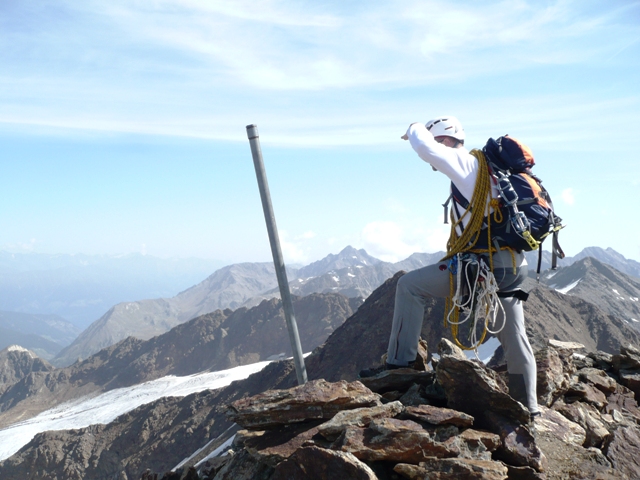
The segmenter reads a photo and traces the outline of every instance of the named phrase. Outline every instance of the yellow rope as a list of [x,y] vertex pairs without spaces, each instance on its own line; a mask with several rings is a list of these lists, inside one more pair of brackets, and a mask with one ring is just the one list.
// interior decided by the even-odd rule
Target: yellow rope
[[[489,254],[490,268],[493,272],[493,253],[495,249],[491,243],[491,220],[490,209],[493,208],[493,218],[498,224],[504,220],[499,207],[499,199],[491,199],[491,182],[487,162],[482,151],[475,149],[470,152],[478,161],[478,173],[472,197],[464,213],[457,219],[451,214],[451,230],[449,239],[447,243],[447,254],[442,260],[450,259],[459,253],[472,252]],[[459,341],[458,334],[459,308],[452,303],[455,292],[454,274],[450,271],[450,293],[446,300],[445,311],[445,328],[450,323],[453,339],[460,348],[467,350],[473,350],[483,342],[487,333],[487,325],[485,324],[484,331],[478,344],[472,347],[466,347]],[[487,224],[487,250],[474,248],[480,236],[485,217],[485,211]],[[467,225],[462,228],[462,218],[471,213]],[[456,229],[459,225],[462,229],[462,234],[458,235]],[[452,313],[452,320],[448,322],[448,312]]]

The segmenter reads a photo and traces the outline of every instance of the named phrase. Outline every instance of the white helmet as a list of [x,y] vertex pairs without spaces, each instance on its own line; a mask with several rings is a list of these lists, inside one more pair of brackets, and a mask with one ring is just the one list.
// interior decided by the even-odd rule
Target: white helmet
[[443,136],[447,136],[452,137],[462,142],[465,140],[465,132],[460,122],[456,117],[450,116],[444,116],[431,120],[426,123],[426,128],[431,132],[434,137]]

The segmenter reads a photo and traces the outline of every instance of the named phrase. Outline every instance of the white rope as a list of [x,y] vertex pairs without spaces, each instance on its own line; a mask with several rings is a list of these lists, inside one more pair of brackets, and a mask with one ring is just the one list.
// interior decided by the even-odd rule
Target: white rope
[[[477,348],[479,345],[477,324],[482,321],[488,333],[496,335],[503,330],[506,320],[503,307],[498,296],[499,286],[489,267],[483,259],[475,255],[470,259],[463,260],[461,254],[457,254],[456,290],[452,300],[452,309],[448,312],[447,320],[450,324],[461,325],[473,317],[473,326],[471,330],[470,341],[476,356],[478,358]],[[457,322],[453,321],[451,317],[456,307],[465,317]],[[500,310],[503,314],[503,321],[501,327],[494,330],[489,329],[496,327],[497,319]],[[463,302],[463,295],[462,280],[463,276],[466,282],[465,288],[469,293],[467,300]],[[476,267],[474,277],[470,278],[474,267]]]

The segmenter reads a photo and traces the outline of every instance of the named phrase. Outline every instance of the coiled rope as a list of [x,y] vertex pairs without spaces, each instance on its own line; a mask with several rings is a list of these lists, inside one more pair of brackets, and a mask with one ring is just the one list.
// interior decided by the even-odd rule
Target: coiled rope
[[[477,358],[477,348],[483,343],[487,333],[498,334],[504,327],[504,320],[501,327],[493,331],[488,328],[490,324],[494,329],[498,312],[503,308],[498,296],[499,287],[493,273],[493,253],[496,251],[491,242],[491,219],[500,224],[503,220],[499,200],[491,197],[491,179],[486,159],[482,151],[473,149],[470,153],[478,160],[478,174],[472,197],[463,214],[456,219],[451,210],[451,232],[447,244],[447,254],[442,260],[449,260],[450,294],[446,299],[445,316],[445,326],[451,325],[453,339],[458,346],[465,350],[474,350]],[[458,327],[473,318],[469,334],[470,347],[463,345],[458,338]],[[476,249],[475,245],[480,237],[485,219],[487,224],[488,249]],[[488,253],[489,265],[477,254]],[[478,339],[478,322],[483,324],[482,333]],[[462,219],[470,214],[468,224],[463,227]],[[461,229],[461,235],[457,234],[457,227]],[[462,312],[463,319],[459,320]]]

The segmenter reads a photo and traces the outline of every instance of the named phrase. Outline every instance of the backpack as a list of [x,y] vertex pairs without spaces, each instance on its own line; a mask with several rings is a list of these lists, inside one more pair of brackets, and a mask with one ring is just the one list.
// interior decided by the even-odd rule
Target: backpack
[[[493,184],[498,188],[500,200],[500,209],[502,216],[502,222],[498,223],[492,220],[491,227],[491,240],[494,247],[498,248],[507,246],[517,251],[530,251],[538,249],[539,253],[537,273],[539,277],[542,255],[542,244],[548,235],[552,235],[552,269],[557,269],[557,258],[564,258],[564,253],[558,243],[558,232],[563,227],[561,218],[555,214],[549,192],[541,185],[541,180],[532,173],[531,169],[535,164],[534,157],[530,149],[515,138],[505,135],[495,140],[491,137],[482,150],[486,159]],[[452,183],[452,198],[465,209],[470,204]],[[489,249],[487,236],[482,234],[476,248]]]

